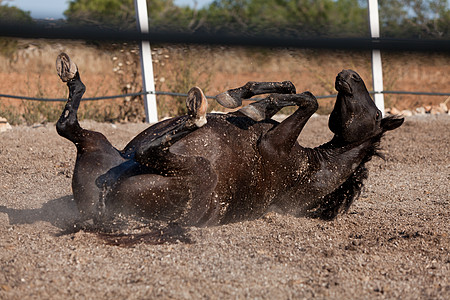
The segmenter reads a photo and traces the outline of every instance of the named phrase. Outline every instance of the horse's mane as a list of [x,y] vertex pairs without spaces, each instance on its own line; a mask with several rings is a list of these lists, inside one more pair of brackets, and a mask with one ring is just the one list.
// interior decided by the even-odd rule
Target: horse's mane
[[319,218],[325,220],[333,220],[338,214],[347,212],[353,201],[359,197],[364,184],[364,180],[368,178],[368,171],[365,164],[372,159],[373,156],[377,156],[385,159],[380,151],[380,141],[385,132],[383,132],[371,139],[371,146],[367,149],[367,153],[359,165],[349,178],[345,182],[332,192],[326,195],[318,205],[310,210],[307,216],[315,218]]

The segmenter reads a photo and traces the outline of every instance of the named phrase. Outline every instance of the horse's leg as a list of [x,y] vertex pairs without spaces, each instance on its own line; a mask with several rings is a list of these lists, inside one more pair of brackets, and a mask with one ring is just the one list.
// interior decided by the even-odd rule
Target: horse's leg
[[150,133],[141,137],[133,144],[134,152],[134,160],[142,166],[151,170],[151,174],[142,174],[122,177],[107,191],[105,204],[108,210],[124,212],[128,210],[142,214],[148,217],[177,221],[189,224],[197,224],[202,223],[202,217],[207,216],[210,209],[214,209],[215,203],[212,194],[217,182],[217,176],[208,159],[198,156],[188,156],[172,152],[170,146],[191,132],[206,124],[207,99],[199,88],[195,87],[189,91],[186,102],[188,110],[188,115],[184,117],[175,119],[156,132]]
[[77,111],[82,97],[85,91],[85,87],[80,78],[80,75],[76,66],[64,52],[57,57],[56,64],[58,73],[62,81],[67,83],[69,94],[68,100],[62,113],[56,125],[57,132],[62,136],[73,142],[77,149],[77,158],[72,181],[72,186],[74,198],[81,213],[84,218],[91,218],[97,215],[99,208],[100,189],[96,184],[97,177],[106,172],[111,168],[118,165],[124,161],[120,154],[109,142],[103,134],[96,132],[84,129],[80,125],[77,118]]
[[69,91],[69,96],[64,109],[56,125],[56,127],[58,134],[66,138],[74,143],[79,151],[90,151],[94,148],[112,147],[105,137],[100,133],[83,129],[80,125],[77,118],[77,112],[83,95],[86,89],[85,86],[81,80],[77,67],[70,59],[67,54],[61,53],[57,58],[56,64],[58,73],[62,81],[67,83]]
[[204,126],[207,122],[206,118],[207,106],[207,100],[200,88],[194,87],[188,92],[188,96],[186,100],[186,104],[188,109],[188,115],[182,118],[176,119],[171,123],[167,125],[163,132],[154,136],[155,135],[149,135],[143,136],[135,146],[135,159],[140,163],[147,166],[154,163],[155,159],[160,157],[161,155],[165,156],[170,146],[188,134],[200,127]]
[[295,86],[289,81],[282,82],[247,82],[244,86],[237,88],[229,90],[216,96],[217,102],[223,106],[229,108],[234,108],[238,107],[242,105],[242,99],[248,99],[256,95],[265,94],[275,93],[284,94],[295,94],[296,92]]
[[77,112],[82,97],[86,89],[80,78],[80,76],[77,67],[64,52],[57,56],[56,64],[57,72],[63,82],[66,82],[69,90],[69,96],[64,109],[56,125],[56,127],[58,134],[66,138],[74,143],[78,147],[78,143],[82,138],[84,131],[78,123]]
[[275,94],[270,96],[274,98],[274,102],[279,103],[278,105],[295,105],[299,108],[291,115],[265,134],[262,138],[259,145],[260,150],[263,156],[269,157],[273,156],[278,157],[285,154],[289,154],[295,143],[305,124],[318,108],[318,104],[316,98],[309,92],[305,92],[300,94],[290,95]]
[[152,166],[157,174],[142,174],[120,179],[106,196],[106,206],[108,210],[121,212],[136,213],[150,218],[174,221],[192,225],[200,225],[205,222],[218,205],[212,194],[217,183],[217,175],[208,160],[202,157],[181,155],[167,151],[155,151]]
[[266,120],[271,118],[283,108],[289,106],[296,106],[297,102],[290,100],[292,95],[290,95],[286,98],[283,94],[271,94],[266,98],[249,104],[232,113],[236,115],[244,115],[256,121],[261,121]]

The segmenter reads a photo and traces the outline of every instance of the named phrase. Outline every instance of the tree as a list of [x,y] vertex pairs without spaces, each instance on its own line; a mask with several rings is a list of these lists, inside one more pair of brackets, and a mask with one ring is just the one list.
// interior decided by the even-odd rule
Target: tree
[[380,10],[381,32],[383,37],[397,37],[420,38],[450,38],[450,12],[448,0],[379,0]]
[[[18,8],[13,6],[9,6],[4,1],[0,0],[0,22],[7,23],[21,23],[19,24],[28,23],[32,23],[33,21],[31,17],[29,12],[26,12]],[[15,39],[0,37],[0,55],[7,57],[11,57],[13,53],[17,50],[17,39]]]
[[69,23],[83,24],[88,23],[92,23],[112,25],[119,25],[122,27],[129,27],[131,22],[132,24],[135,18],[133,0],[76,0],[69,2],[69,8],[64,13]]
[[215,0],[204,13],[206,16],[208,26],[215,28],[226,28],[241,32],[254,33],[252,32],[267,33],[303,35],[339,35],[343,36],[367,34],[367,14],[365,9],[360,5],[358,0],[294,0]]
[[26,23],[31,23],[32,19],[29,12],[24,11],[18,8],[13,6],[9,6],[5,1],[0,0],[0,18],[1,22],[5,22],[5,23],[9,22]]
[[[111,25],[122,28],[132,28],[136,26],[135,21],[135,13],[134,0],[73,0],[69,2],[69,7],[64,13],[69,23],[82,24],[94,24]],[[172,0],[147,0],[147,5],[149,8],[149,19],[151,26],[160,26],[179,25],[188,22],[188,18],[184,17],[190,12],[190,8],[181,8],[175,5]]]
[[[149,10],[150,26],[154,29],[168,29],[180,31],[204,31],[212,33],[220,31],[249,35],[260,34],[303,36],[331,36],[335,37],[364,36],[368,37],[369,33],[368,24],[367,1],[363,0],[215,0],[208,6],[199,10],[176,6],[172,0],[146,0]],[[382,37],[449,38],[450,16],[448,0],[379,0]],[[135,28],[135,12],[133,0],[72,0],[65,14],[71,23],[90,23],[112,25],[124,28]]]

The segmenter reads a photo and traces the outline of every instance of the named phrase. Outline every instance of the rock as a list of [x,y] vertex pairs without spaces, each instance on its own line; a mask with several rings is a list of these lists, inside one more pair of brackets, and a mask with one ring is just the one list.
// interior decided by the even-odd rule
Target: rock
[[397,108],[393,107],[389,109],[387,109],[387,113],[388,113],[392,115],[397,115],[401,113]]
[[8,130],[11,130],[12,128],[10,124],[8,123],[6,118],[0,117],[0,132],[4,132]]
[[446,112],[442,107],[438,106],[433,106],[430,111],[430,115],[431,114],[433,115],[446,113]]
[[401,113],[401,115],[406,116],[404,117],[412,116],[412,112],[409,110],[402,110]]
[[426,112],[425,108],[423,107],[419,107],[415,109],[415,112],[418,114],[425,114]]
[[386,113],[392,115],[413,116],[412,115],[412,111],[408,110],[400,110],[394,107],[386,109]]

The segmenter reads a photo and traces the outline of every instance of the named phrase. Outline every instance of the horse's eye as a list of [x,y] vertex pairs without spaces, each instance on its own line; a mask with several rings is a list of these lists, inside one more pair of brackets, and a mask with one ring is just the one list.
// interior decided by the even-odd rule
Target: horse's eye
[[361,80],[359,76],[355,74],[352,75],[352,79],[354,79],[356,81],[360,81]]
[[381,117],[381,113],[378,111],[377,110],[376,116],[376,120],[380,120]]

